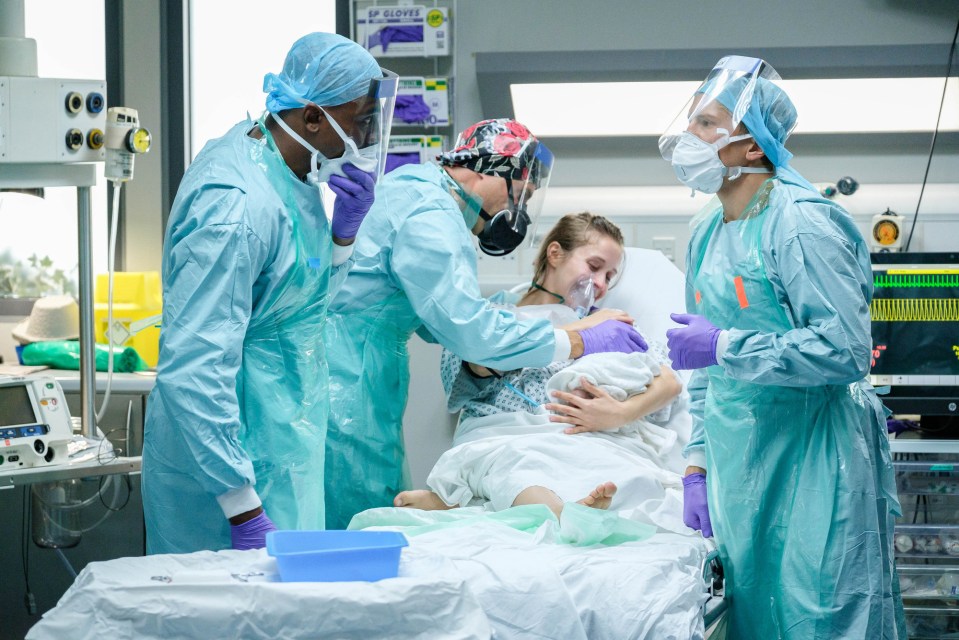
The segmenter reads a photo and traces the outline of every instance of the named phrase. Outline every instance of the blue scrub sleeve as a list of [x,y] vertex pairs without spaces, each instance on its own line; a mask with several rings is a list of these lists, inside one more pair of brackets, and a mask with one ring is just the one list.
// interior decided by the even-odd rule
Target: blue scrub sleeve
[[[268,253],[267,247],[245,223],[202,225],[173,241],[164,265],[165,277],[163,335],[158,382],[170,424],[166,425],[173,449],[189,455],[186,459],[172,461],[191,471],[206,491],[215,496],[256,482],[251,461],[238,442],[239,410],[236,387],[246,333],[252,310],[254,284]],[[202,194],[192,206],[226,207],[243,210],[245,195],[236,190],[219,190]]]
[[[333,264],[331,268],[329,287],[329,295],[331,300],[345,283],[348,273],[355,261],[352,249],[350,255],[345,261],[339,264]],[[334,263],[335,261],[335,254],[338,246],[334,244]]]
[[414,331],[421,339],[430,344],[438,344],[436,339],[429,331],[425,326],[421,325]]
[[872,283],[857,253],[857,247],[837,229],[821,225],[808,230],[800,230],[781,239],[773,232],[767,243],[773,250],[765,250],[767,274],[781,303],[796,328],[781,334],[739,329],[729,330],[729,345],[721,363],[725,371],[736,379],[765,384],[788,386],[819,386],[829,384],[848,384],[862,380],[869,370],[871,346],[869,307]]
[[704,411],[708,386],[708,374],[706,369],[697,369],[692,372],[687,388],[689,395],[689,410],[692,420],[690,438],[683,451],[683,455],[686,459],[688,465],[706,468],[705,449],[704,416]]
[[555,349],[555,339],[552,325],[545,319],[519,320],[510,312],[493,308],[480,293],[472,247],[463,240],[463,222],[442,210],[428,210],[408,217],[398,231],[393,246],[390,266],[398,285],[403,289],[414,311],[430,333],[438,342],[464,360],[492,368],[504,370],[546,366],[552,361]]

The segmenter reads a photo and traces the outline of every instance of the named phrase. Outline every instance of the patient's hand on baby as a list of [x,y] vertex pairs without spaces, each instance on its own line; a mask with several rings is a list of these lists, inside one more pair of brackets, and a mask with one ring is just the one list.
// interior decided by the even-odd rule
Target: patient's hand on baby
[[601,309],[575,322],[560,328],[567,331],[579,331],[593,327],[607,320],[617,320],[632,325],[635,321],[629,314],[624,311],[616,309]]
[[563,423],[570,425],[563,433],[572,434],[591,431],[600,431],[616,429],[630,422],[631,418],[624,403],[614,398],[606,391],[583,377],[579,380],[581,386],[569,391],[553,391],[552,396],[557,402],[545,404],[546,409],[557,414],[549,417],[550,422]]

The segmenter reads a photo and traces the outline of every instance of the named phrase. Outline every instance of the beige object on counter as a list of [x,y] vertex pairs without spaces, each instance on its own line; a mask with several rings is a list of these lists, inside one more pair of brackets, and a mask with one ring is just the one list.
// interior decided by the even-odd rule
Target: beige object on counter
[[36,301],[29,317],[14,327],[12,334],[15,340],[22,344],[54,340],[70,340],[79,338],[79,306],[72,296],[66,295],[58,295],[40,298]]

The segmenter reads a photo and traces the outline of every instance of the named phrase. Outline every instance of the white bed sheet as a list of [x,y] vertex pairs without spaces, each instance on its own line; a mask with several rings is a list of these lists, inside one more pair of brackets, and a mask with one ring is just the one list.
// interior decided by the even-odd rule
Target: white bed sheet
[[[59,602],[28,632],[28,640],[173,640],[228,638],[242,640],[340,638],[393,638],[425,640],[436,638],[491,638],[487,617],[463,579],[450,571],[424,577],[404,577],[372,583],[279,583],[275,562],[264,550],[230,551],[125,558],[88,564]],[[407,560],[415,565],[442,566],[443,558],[412,553]]]
[[[441,529],[410,537],[410,546],[403,551],[399,578],[372,583],[277,583],[275,562],[262,551],[228,551],[126,558],[88,565],[55,608],[30,630],[27,640],[109,638],[158,640],[223,637],[242,639],[281,638],[529,638],[587,640],[642,638],[686,639],[703,637],[702,606],[706,598],[699,569],[707,544],[699,536],[659,533],[644,541],[613,546],[576,547],[543,542],[543,531],[533,535],[487,521],[460,527]],[[431,522],[429,512],[419,512],[423,523]]]
[[687,640],[704,637],[702,607],[707,598],[700,570],[708,545],[700,536],[660,532],[646,540],[613,546],[580,547],[542,542],[542,531],[532,535],[489,522],[451,529],[443,529],[410,537],[411,551],[422,549],[446,559],[465,580],[484,610],[497,638],[549,638],[555,640],[589,640],[646,638]]

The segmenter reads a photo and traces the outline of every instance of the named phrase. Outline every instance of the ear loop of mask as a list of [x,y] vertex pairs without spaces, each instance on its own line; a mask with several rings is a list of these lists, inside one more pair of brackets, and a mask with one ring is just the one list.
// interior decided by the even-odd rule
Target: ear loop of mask
[[[291,137],[311,152],[311,160],[310,175],[315,175],[318,170],[319,159],[327,160],[331,160],[297,133],[277,114],[270,113],[274,120]],[[357,147],[354,141],[345,132],[336,120],[322,106],[314,105],[324,113],[330,125],[342,140],[344,144],[352,149],[354,155],[360,155]],[[301,100],[305,106],[315,104],[308,101]]]
[[317,157],[322,154],[301,136],[294,131],[277,113],[269,113],[273,119],[288,135],[304,147],[311,152],[311,166],[310,175],[315,175],[318,165]]
[[[737,166],[735,167],[725,167],[724,174],[730,181],[734,181],[744,173],[773,173],[769,169],[762,168]],[[734,136],[729,136],[729,131],[723,128],[717,128],[717,132],[720,132],[725,138],[725,143],[720,146],[715,143],[711,143],[718,156],[719,150],[727,145],[746,139],[753,138],[752,134],[747,133]]]

